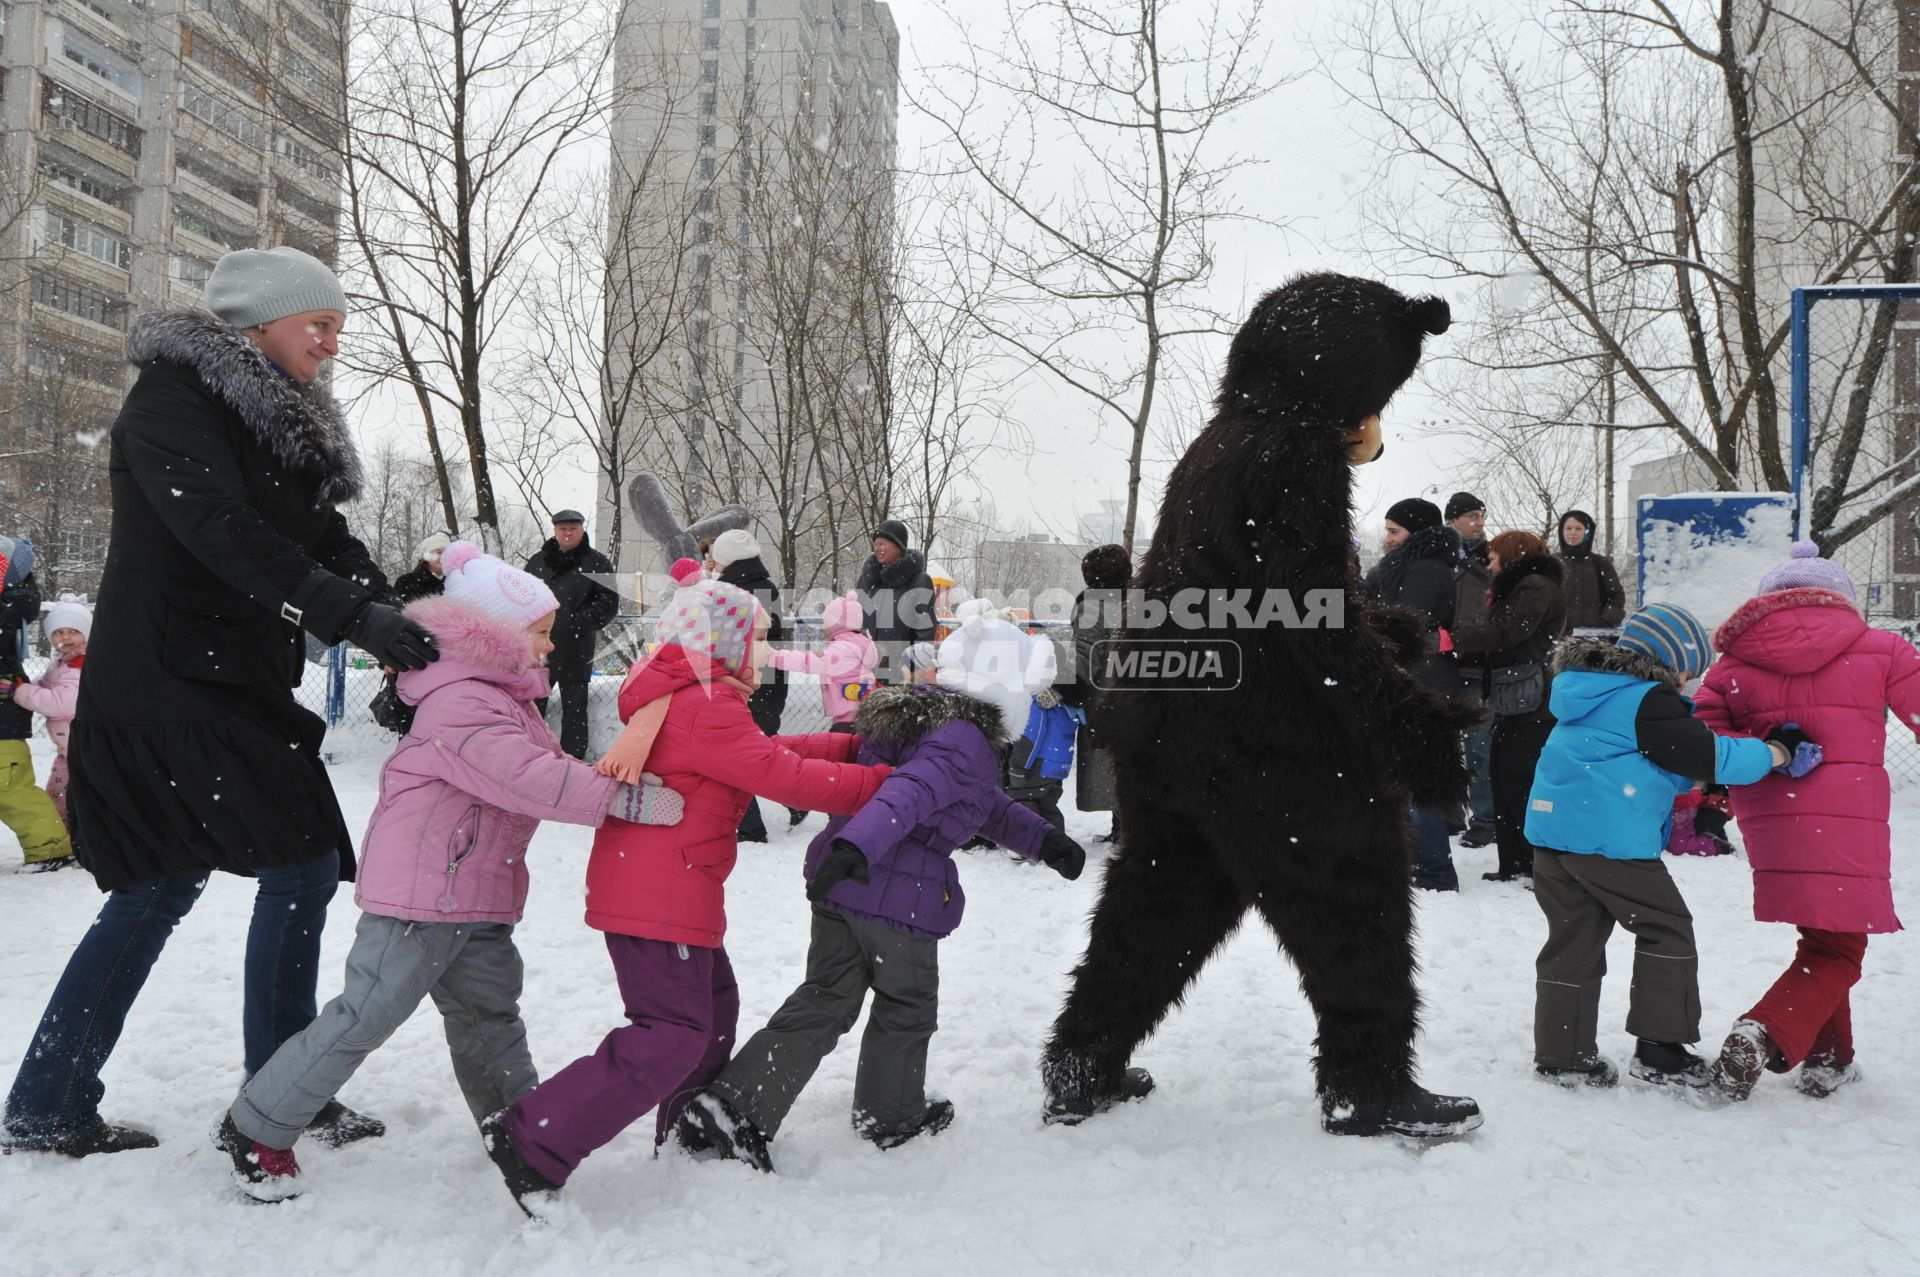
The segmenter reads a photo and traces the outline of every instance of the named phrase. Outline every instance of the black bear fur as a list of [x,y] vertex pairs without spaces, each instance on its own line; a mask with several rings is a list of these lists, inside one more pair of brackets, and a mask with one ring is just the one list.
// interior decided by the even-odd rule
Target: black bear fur
[[1111,690],[1100,698],[1095,725],[1117,768],[1122,850],[1108,866],[1086,948],[1042,1061],[1048,1094],[1113,1095],[1129,1061],[1250,907],[1275,931],[1317,1016],[1316,1083],[1324,1108],[1392,1100],[1414,1085],[1413,1041],[1420,1007],[1414,977],[1409,804],[1457,811],[1468,789],[1458,733],[1478,716],[1418,687],[1408,668],[1423,655],[1419,623],[1402,609],[1378,607],[1349,572],[1353,477],[1345,437],[1382,409],[1418,364],[1424,336],[1447,328],[1448,306],[1440,298],[1410,299],[1379,282],[1310,273],[1264,296],[1233,338],[1212,419],[1171,472],[1156,530],[1132,586],[1155,599],[1189,588],[1289,592],[1299,606],[1312,589],[1344,591],[1342,627],[1199,630],[1130,625],[1123,637],[1232,639],[1243,648],[1241,684],[1230,691]]

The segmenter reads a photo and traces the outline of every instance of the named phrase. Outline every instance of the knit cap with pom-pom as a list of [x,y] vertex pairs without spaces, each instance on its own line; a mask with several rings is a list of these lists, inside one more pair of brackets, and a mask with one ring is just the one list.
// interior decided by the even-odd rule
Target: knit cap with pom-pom
[[1798,541],[1792,547],[1789,559],[1769,570],[1759,584],[1759,593],[1770,593],[1796,588],[1819,588],[1833,591],[1857,602],[1857,588],[1850,575],[1837,563],[1821,557],[1818,545],[1811,541]]
[[44,614],[42,621],[45,633],[51,638],[52,634],[61,629],[72,629],[78,631],[84,638],[89,637],[93,616],[86,595],[65,593]]
[[850,630],[858,631],[863,628],[864,619],[859,599],[856,593],[850,591],[827,602],[822,609],[822,626],[828,637]]
[[558,609],[558,601],[548,586],[537,578],[486,553],[470,541],[455,541],[441,553],[445,595],[460,605],[523,630]]
[[737,587],[714,580],[699,580],[678,590],[668,602],[654,634],[658,644],[678,644],[690,657],[707,662],[734,677],[744,677],[751,661],[753,640],[761,607],[753,595]]
[[690,558],[681,558],[674,561],[667,573],[677,586],[688,586],[703,578],[704,570],[702,564],[697,560]]

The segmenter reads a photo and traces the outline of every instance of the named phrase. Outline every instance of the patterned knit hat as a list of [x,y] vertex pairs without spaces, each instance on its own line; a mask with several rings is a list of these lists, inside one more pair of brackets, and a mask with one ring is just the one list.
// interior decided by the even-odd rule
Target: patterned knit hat
[[1651,658],[1688,680],[1698,677],[1712,664],[1715,654],[1709,633],[1694,615],[1680,606],[1669,603],[1654,603],[1628,617],[1622,625],[1617,646]]
[[519,628],[527,628],[559,608],[556,597],[543,581],[484,552],[470,541],[455,541],[441,553],[445,596],[474,611]]
[[705,580],[681,587],[671,598],[656,629],[655,639],[661,644],[679,644],[691,657],[708,661],[733,677],[744,678],[749,667],[760,605],[749,592],[715,580]]
[[1857,588],[1849,574],[1838,564],[1820,556],[1819,548],[1813,541],[1797,541],[1792,547],[1789,559],[1768,571],[1761,580],[1758,592],[1763,594],[1804,587],[1831,590],[1857,602]]

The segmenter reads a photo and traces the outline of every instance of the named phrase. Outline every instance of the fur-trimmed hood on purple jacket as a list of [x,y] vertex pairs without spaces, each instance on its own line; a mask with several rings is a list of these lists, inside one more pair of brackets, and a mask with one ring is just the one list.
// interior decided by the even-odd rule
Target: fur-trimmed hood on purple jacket
[[401,699],[418,707],[412,726],[382,769],[379,799],[363,841],[356,900],[366,912],[418,921],[518,922],[529,888],[524,853],[541,819],[595,827],[603,823],[616,781],[565,755],[533,703],[550,689],[546,670],[532,666],[527,633],[444,597],[417,600],[404,611],[436,637],[442,656],[424,669],[402,673],[396,686]]
[[997,743],[1005,737],[1000,711],[984,700],[947,689],[925,686],[893,686],[877,689],[863,700],[854,722],[861,741],[859,763],[887,763],[893,770],[874,796],[852,817],[835,816],[809,846],[803,874],[810,881],[838,838],[856,845],[868,859],[870,882],[842,881],[827,894],[826,903],[837,911],[926,938],[940,939],[958,928],[966,903],[951,852],[977,834],[1033,860],[1051,827],[1042,817],[1015,803],[1000,789]]

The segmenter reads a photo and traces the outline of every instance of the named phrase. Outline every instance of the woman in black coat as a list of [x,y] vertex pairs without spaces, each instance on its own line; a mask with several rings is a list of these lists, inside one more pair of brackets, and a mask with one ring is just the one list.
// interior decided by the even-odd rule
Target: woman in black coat
[[1564,629],[1566,608],[1560,563],[1546,553],[1546,543],[1530,532],[1508,531],[1492,540],[1489,567],[1494,571],[1490,607],[1485,619],[1453,629],[1450,636],[1456,652],[1483,654],[1490,686],[1505,670],[1515,675],[1537,666],[1542,674],[1537,703],[1519,712],[1497,714],[1493,723],[1490,770],[1493,791],[1498,869],[1482,876],[1499,882],[1532,877],[1532,849],[1524,834],[1526,807],[1538,758],[1554,723],[1547,706],[1544,664]]
[[[1085,588],[1075,599],[1072,627],[1073,645],[1072,680],[1057,687],[1061,702],[1081,712],[1075,751],[1076,808],[1083,812],[1115,810],[1117,793],[1111,755],[1100,747],[1092,723],[1097,703],[1096,662],[1101,654],[1098,645],[1119,631],[1123,617],[1124,593],[1134,567],[1124,546],[1110,543],[1096,548],[1083,557],[1081,567]],[[1117,817],[1106,834],[1095,837],[1096,842],[1115,842],[1119,836]]]
[[1556,557],[1563,570],[1565,605],[1564,633],[1583,628],[1616,628],[1625,617],[1625,596],[1616,568],[1608,556],[1594,552],[1592,542],[1595,523],[1592,515],[1580,510],[1569,510],[1561,521],[1558,534],[1560,550]]
[[[223,318],[195,310],[148,314],[132,327],[128,354],[142,371],[111,431],[110,476],[113,516],[99,605],[71,739],[73,824],[79,858],[109,897],[67,964],[8,1096],[4,1124],[13,1147],[82,1155],[155,1145],[154,1136],[102,1122],[100,1073],[151,966],[215,869],[255,877],[259,886],[245,956],[244,1057],[249,1075],[314,1017],[317,964],[327,902],[355,865],[348,831],[319,754],[325,724],[292,696],[303,672],[304,630],[329,644],[349,639],[395,668],[420,668],[436,656],[430,636],[380,601],[386,582],[335,506],[355,498],[362,476],[347,424],[333,398],[313,380],[336,349],[346,301],[329,269],[307,255],[285,249],[229,253],[208,280],[206,300]],[[337,1143],[384,1129],[333,1103],[315,1119],[314,1134]]]
[[[763,560],[758,543],[746,530],[734,529],[719,534],[707,552],[718,568],[717,580],[752,593],[771,617],[767,637],[769,644],[782,645],[790,635],[780,612],[780,592]],[[788,691],[787,677],[782,670],[763,670],[760,684],[748,697],[749,712],[764,735],[779,735]],[[737,831],[738,841],[767,842],[767,833],[757,799],[751,799]],[[797,825],[806,816],[804,811],[789,811],[789,826]]]

